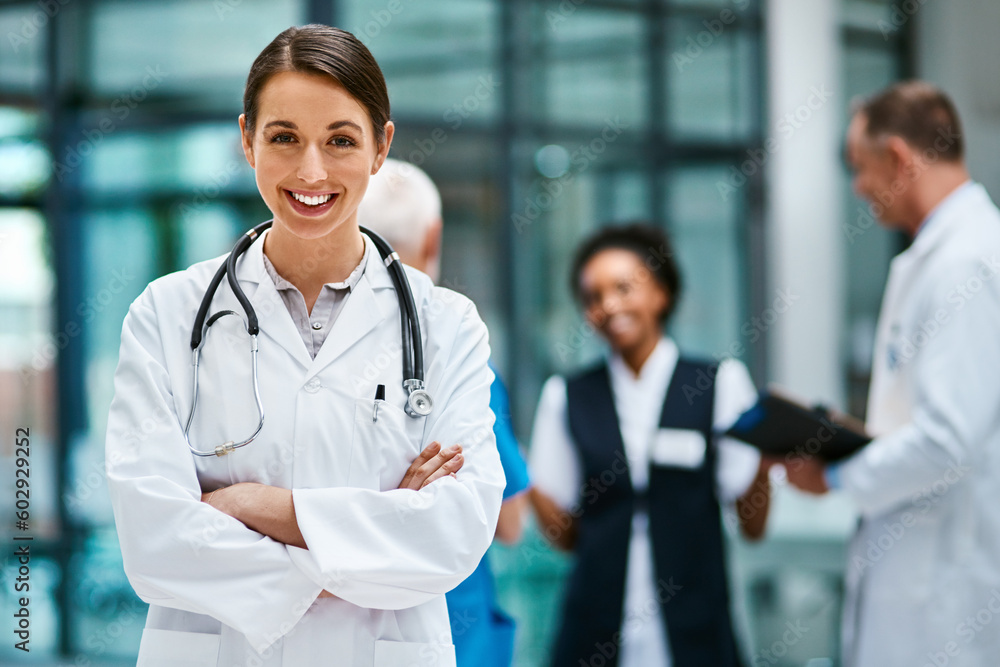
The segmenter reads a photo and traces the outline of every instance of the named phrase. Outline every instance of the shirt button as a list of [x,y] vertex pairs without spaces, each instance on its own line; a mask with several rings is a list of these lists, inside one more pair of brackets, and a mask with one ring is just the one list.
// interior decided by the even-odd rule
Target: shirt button
[[311,393],[315,393],[321,388],[321,382],[318,377],[314,377],[306,383],[304,387],[307,392]]
[[311,326],[313,330],[317,330],[315,331],[321,330],[323,326],[322,323],[318,322],[312,322]]

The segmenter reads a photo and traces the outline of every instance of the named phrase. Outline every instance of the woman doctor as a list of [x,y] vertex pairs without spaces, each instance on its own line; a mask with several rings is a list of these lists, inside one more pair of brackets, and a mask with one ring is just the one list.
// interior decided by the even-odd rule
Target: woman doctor
[[[255,441],[224,456],[195,457],[186,443],[184,427],[192,406],[191,326],[210,279],[224,258],[206,261],[152,282],[132,305],[125,321],[107,437],[108,478],[126,573],[139,596],[151,605],[139,652],[139,665],[454,665],[445,594],[473,571],[493,538],[504,481],[492,434],[488,334],[471,301],[432,284],[424,274],[407,269],[422,330],[426,387],[435,404],[428,417],[404,413],[399,308],[390,273],[355,220],[368,181],[387,157],[394,130],[383,76],[367,48],[349,33],[321,25],[284,30],[256,59],[248,76],[240,125],[244,151],[274,224],[238,261],[236,275],[260,319],[258,372],[266,419]],[[207,331],[200,364],[199,405],[188,435],[194,449],[246,438],[257,423],[246,328],[240,317],[222,317]],[[244,311],[225,283],[214,296],[213,310]],[[386,400],[375,401],[380,384]]]

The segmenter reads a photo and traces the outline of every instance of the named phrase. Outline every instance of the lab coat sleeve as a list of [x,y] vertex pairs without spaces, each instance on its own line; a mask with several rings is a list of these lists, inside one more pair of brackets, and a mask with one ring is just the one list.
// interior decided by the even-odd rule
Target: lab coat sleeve
[[125,320],[106,440],[106,470],[125,570],[132,585],[143,602],[208,615],[244,634],[255,649],[261,651],[292,629],[322,590],[291,561],[285,546],[246,528],[242,523],[201,502],[202,491],[174,404],[172,384],[181,380],[168,376],[151,289],[134,302]]
[[[936,483],[959,483],[971,476],[988,453],[981,450],[990,430],[996,427],[997,407],[1000,403],[1000,384],[996,370],[1000,361],[996,335],[1000,328],[1000,277],[980,280],[976,277],[982,266],[976,259],[952,264],[935,282],[936,286],[921,309],[923,336],[905,332],[915,343],[915,353],[900,363],[912,365],[913,408],[911,420],[900,428],[876,438],[856,455],[842,464],[839,470],[841,484],[858,505],[863,514],[873,516],[906,502],[913,502]],[[981,290],[966,298],[960,288],[970,284],[982,284]]]
[[[429,359],[428,379],[434,371],[441,378],[433,388],[434,409],[424,427],[424,445],[436,440],[446,447],[461,443],[465,461],[456,478],[444,477],[418,491],[402,489],[383,491],[350,487],[293,489],[296,518],[309,550],[289,548],[294,560],[329,591],[355,605],[379,609],[402,609],[422,604],[453,589],[477,567],[494,536],[505,482],[492,429],[494,418],[489,406],[492,371],[488,369],[489,348],[486,328],[470,301],[461,316],[450,351],[444,360]],[[447,323],[433,321],[438,336]]]

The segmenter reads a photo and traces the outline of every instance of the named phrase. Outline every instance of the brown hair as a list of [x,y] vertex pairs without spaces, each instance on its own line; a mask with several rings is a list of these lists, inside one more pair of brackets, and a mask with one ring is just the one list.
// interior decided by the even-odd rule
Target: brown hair
[[876,139],[889,135],[899,136],[912,146],[922,152],[932,152],[945,161],[954,162],[962,160],[964,153],[964,145],[959,117],[954,105],[947,95],[931,84],[920,81],[908,81],[895,84],[862,102],[855,110],[867,119],[866,133],[869,138]]
[[260,92],[270,77],[277,73],[290,71],[328,76],[340,83],[369,113],[377,142],[381,144],[385,139],[385,125],[390,119],[390,104],[384,76],[370,51],[350,32],[320,24],[310,24],[300,27],[291,27],[281,33],[257,56],[248,75],[243,102],[247,131],[252,133],[255,128]]

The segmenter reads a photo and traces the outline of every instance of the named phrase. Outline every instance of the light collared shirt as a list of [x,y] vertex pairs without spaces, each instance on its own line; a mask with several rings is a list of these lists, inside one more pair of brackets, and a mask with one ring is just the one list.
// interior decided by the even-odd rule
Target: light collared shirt
[[347,298],[362,277],[372,245],[363,237],[365,249],[361,260],[344,282],[325,283],[310,313],[306,305],[304,297],[298,288],[279,274],[267,256],[263,253],[263,259],[266,272],[271,279],[294,322],[310,355],[314,359],[330,332]]

